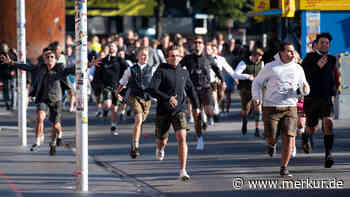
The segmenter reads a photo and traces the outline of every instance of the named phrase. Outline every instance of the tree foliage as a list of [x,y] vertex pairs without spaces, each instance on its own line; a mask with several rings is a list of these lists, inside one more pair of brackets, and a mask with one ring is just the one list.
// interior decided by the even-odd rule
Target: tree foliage
[[235,21],[244,22],[247,20],[246,13],[249,10],[253,8],[253,1],[249,0],[201,0],[199,1],[193,1],[191,2],[195,2],[193,6],[198,8],[206,13],[214,15],[223,17],[225,19],[232,19]]

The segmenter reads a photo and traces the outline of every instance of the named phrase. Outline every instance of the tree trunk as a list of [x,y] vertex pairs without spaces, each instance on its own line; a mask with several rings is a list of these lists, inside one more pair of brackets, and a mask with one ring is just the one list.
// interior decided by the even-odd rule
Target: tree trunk
[[165,5],[164,0],[157,0],[157,4],[155,12],[156,12],[156,38],[159,40],[161,38],[162,32],[163,16]]

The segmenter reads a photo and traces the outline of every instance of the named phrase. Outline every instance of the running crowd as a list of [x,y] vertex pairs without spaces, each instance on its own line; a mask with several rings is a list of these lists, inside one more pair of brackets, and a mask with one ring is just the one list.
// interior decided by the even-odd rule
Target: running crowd
[[[255,122],[255,137],[261,136],[260,122],[263,122],[263,135],[267,143],[267,152],[272,158],[276,151],[277,138],[281,136],[282,144],[280,176],[293,176],[287,169],[289,160],[296,155],[295,136],[300,135],[302,139],[302,146],[305,153],[311,153],[313,146],[312,136],[318,130],[317,126],[320,118],[322,122],[322,130],[324,134],[325,160],[324,166],[329,169],[334,163],[332,152],[334,142],[333,125],[332,121],[334,96],[339,93],[339,74],[336,64],[336,58],[328,53],[332,39],[329,33],[320,33],[314,41],[312,51],[302,60],[291,43],[275,41],[270,47],[264,49],[258,41],[250,41],[249,46],[242,46],[240,40],[231,39],[226,42],[222,33],[207,41],[201,35],[188,39],[177,33],[172,40],[169,34],[164,34],[160,41],[146,37],[139,38],[133,31],[128,31],[125,37],[118,35],[101,39],[95,35],[88,43],[89,74],[91,94],[97,105],[96,116],[106,119],[111,111],[111,135],[118,135],[118,123],[125,118],[128,110],[133,112],[134,126],[129,156],[134,159],[140,155],[140,140],[143,122],[147,119],[152,103],[157,103],[155,127],[156,145],[156,160],[163,160],[171,124],[175,132],[178,145],[179,171],[180,179],[185,181],[191,179],[186,170],[187,155],[188,149],[186,139],[188,128],[187,122],[194,123],[195,131],[197,135],[197,150],[204,150],[203,132],[224,116],[229,114],[232,93],[238,88],[241,99],[242,135],[247,135],[248,116],[253,115]],[[75,100],[75,58],[73,53],[75,45],[71,36],[67,34],[64,53],[63,45],[55,41],[45,48],[36,63],[20,64],[16,63],[16,53],[14,49],[9,50],[6,44],[2,43],[0,53],[1,78],[6,109],[11,109],[9,94],[9,81],[15,76],[16,67],[30,72],[28,87],[30,91],[29,97],[34,99],[37,106],[36,139],[30,150],[37,151],[44,140],[44,120],[47,114],[52,124],[52,136],[50,144],[50,155],[56,155],[56,147],[62,144],[61,114],[66,102],[69,107],[68,111],[72,112],[76,111]]]

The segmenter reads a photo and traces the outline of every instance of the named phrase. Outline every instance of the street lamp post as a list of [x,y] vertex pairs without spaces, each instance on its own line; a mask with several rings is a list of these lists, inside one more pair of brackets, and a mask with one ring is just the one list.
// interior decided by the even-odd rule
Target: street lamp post
[[[27,105],[27,100],[26,77],[26,72],[22,70],[18,70],[18,85],[19,89],[18,106],[18,127],[19,143],[22,147],[27,145],[27,121],[26,117]],[[25,0],[17,0],[16,4],[17,8],[17,39],[18,59],[18,63],[26,63],[26,31],[25,4]]]
[[87,92],[88,72],[88,62],[87,55],[88,57],[87,46],[87,0],[75,0],[75,34],[76,52],[75,50],[76,58],[76,73],[75,77],[76,85],[76,97],[77,95],[76,104],[76,169],[77,167],[76,173],[77,177],[76,182],[76,190],[79,192],[88,192],[88,96]]

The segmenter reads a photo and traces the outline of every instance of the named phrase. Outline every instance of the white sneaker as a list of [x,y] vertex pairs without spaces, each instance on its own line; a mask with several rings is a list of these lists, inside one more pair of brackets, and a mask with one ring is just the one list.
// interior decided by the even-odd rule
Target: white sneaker
[[214,121],[212,116],[210,119],[209,117],[208,123],[211,127],[212,126],[214,125]]
[[204,149],[204,145],[203,138],[202,136],[200,137],[199,137],[197,141],[197,145],[196,149],[199,150],[203,150]]
[[156,158],[158,161],[162,161],[164,159],[165,155],[165,151],[163,150],[159,150],[157,147],[156,152]]
[[194,124],[194,120],[193,116],[190,116],[189,121],[188,122],[192,124],[193,122]]
[[116,125],[112,125],[110,129],[111,134],[115,136],[119,135],[119,133],[118,133]]
[[180,176],[179,177],[181,181],[186,181],[190,180],[190,177],[186,171],[187,170],[180,170]]
[[305,131],[305,129],[303,128],[301,129],[297,129],[297,134],[298,136],[302,136],[302,135]]
[[292,158],[296,157],[296,147],[295,145],[292,153],[291,156]]

